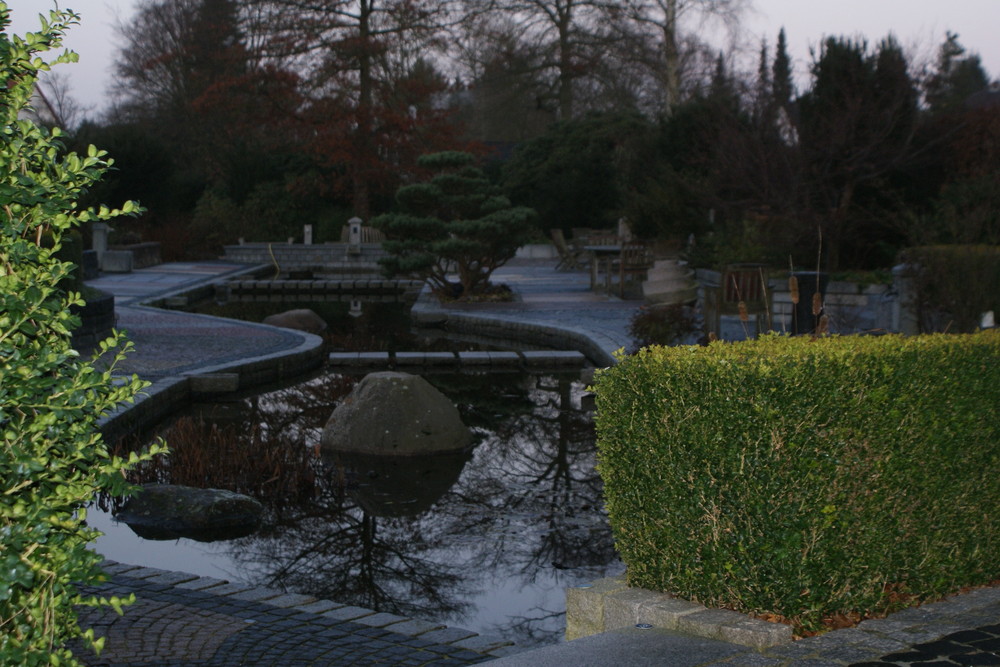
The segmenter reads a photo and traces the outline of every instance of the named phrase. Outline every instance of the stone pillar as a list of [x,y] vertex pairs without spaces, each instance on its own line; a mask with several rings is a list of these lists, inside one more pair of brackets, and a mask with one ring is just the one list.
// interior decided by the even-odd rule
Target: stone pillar
[[352,217],[348,222],[348,240],[347,253],[353,255],[361,254],[361,233],[362,219],[358,217]]
[[98,268],[102,266],[103,256],[108,248],[108,236],[112,229],[108,224],[101,222],[97,222],[92,225],[92,249],[96,252]]
[[303,231],[304,245],[311,245],[313,242],[313,226],[310,224],[306,224]]

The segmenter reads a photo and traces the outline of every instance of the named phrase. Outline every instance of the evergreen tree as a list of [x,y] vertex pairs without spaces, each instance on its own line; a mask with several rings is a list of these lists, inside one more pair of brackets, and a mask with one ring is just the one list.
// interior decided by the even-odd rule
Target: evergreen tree
[[784,28],[780,28],[772,68],[771,82],[774,102],[778,108],[788,110],[792,102],[795,92],[792,76],[791,61],[787,52],[787,42]]
[[927,80],[925,88],[925,96],[932,113],[938,114],[959,111],[967,97],[984,89],[989,85],[988,77],[981,64],[980,57],[976,54],[967,54],[965,49],[959,42],[957,33],[947,32],[945,41],[939,49],[938,58],[935,70]]
[[[376,217],[371,223],[385,232],[388,240],[383,244],[389,255],[382,263],[389,275],[409,275],[426,281],[438,295],[451,298],[471,298],[488,291],[491,273],[514,256],[517,248],[527,242],[534,229],[535,211],[524,207],[515,207],[473,162],[473,155],[451,151],[420,156],[418,165],[434,174],[428,181],[401,187],[397,193],[397,202],[401,211]],[[451,280],[452,274],[457,274],[458,284]]]

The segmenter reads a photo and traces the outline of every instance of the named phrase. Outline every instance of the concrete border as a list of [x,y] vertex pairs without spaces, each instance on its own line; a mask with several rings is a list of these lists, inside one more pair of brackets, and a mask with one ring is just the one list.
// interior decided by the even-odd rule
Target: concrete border
[[665,594],[627,586],[624,576],[597,580],[593,583],[566,589],[567,624],[566,639],[571,640],[623,628],[644,624],[693,636],[724,641],[760,650],[791,642],[794,637],[791,626],[763,621],[731,610],[710,608]]
[[[294,347],[268,354],[249,357],[202,367],[155,380],[131,404],[122,404],[99,420],[98,424],[103,436],[110,442],[128,433],[146,429],[199,398],[224,394],[288,380],[319,368],[323,363],[323,342],[320,336],[281,328],[283,333],[299,338],[300,342]],[[163,310],[160,306],[180,297],[194,294],[207,296],[214,293],[215,285],[242,275],[253,274],[267,267],[250,266],[237,268],[222,277],[216,276],[173,289],[137,298],[135,302],[122,306],[123,309],[146,310]],[[241,326],[280,329],[268,325],[194,313],[184,313],[189,317],[238,322]]]
[[508,344],[512,338],[522,344],[532,344],[556,350],[574,350],[585,355],[590,362],[599,367],[607,367],[615,365],[617,361],[604,345],[585,330],[568,327],[524,321],[517,321],[509,316],[495,316],[446,309],[426,286],[411,309],[411,318],[414,325],[446,330],[449,334],[455,334],[479,341]]

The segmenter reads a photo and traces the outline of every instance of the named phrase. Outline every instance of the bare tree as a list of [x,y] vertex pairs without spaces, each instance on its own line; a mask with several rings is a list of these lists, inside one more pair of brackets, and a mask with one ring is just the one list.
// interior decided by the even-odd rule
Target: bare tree
[[580,81],[593,73],[608,50],[612,38],[602,17],[621,3],[610,0],[518,0],[510,1],[492,0],[486,3],[467,0],[466,5],[493,15],[505,14],[516,27],[521,43],[537,56],[532,69],[538,73],[548,73],[549,89],[547,96],[554,99],[558,118],[563,121],[572,118],[579,110],[576,91]]
[[685,42],[682,26],[703,27],[714,22],[731,31],[737,27],[738,21],[750,0],[622,0],[611,13],[616,16],[623,16],[637,27],[639,33],[646,33],[659,44],[659,56],[656,68],[664,93],[664,104],[662,111],[668,115],[681,99],[684,46]]
[[50,127],[54,126],[67,130],[74,130],[82,120],[81,115],[86,111],[72,95],[71,86],[68,76],[64,73],[51,71],[44,74],[36,87],[33,107],[40,123]]

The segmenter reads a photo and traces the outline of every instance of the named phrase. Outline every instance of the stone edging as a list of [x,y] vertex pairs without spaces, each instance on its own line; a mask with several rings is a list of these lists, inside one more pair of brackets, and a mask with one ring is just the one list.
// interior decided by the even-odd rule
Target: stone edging
[[136,579],[183,589],[300,612],[310,613],[340,621],[348,621],[364,626],[381,629],[439,644],[451,646],[487,656],[498,658],[522,652],[512,641],[427,621],[411,619],[393,614],[335,602],[297,593],[286,593],[279,590],[231,583],[225,580],[182,572],[126,564],[106,560],[101,567],[108,575]]
[[571,640],[619,628],[643,624],[705,638],[720,640],[760,650],[792,641],[792,628],[787,625],[766,622],[731,610],[712,609],[665,594],[627,586],[624,576],[597,580],[593,583],[566,589],[567,624],[566,639]]
[[[276,382],[301,375],[322,365],[323,361],[323,342],[320,337],[303,332],[280,329],[284,333],[298,337],[301,341],[295,347],[267,354],[230,361],[183,372],[156,380],[136,397],[133,403],[123,404],[99,420],[99,428],[107,441],[111,441],[122,435],[149,427],[197,398],[227,393]],[[211,292],[218,280],[214,279],[147,296],[140,301],[121,307],[138,310],[155,309],[178,295],[201,291]],[[243,275],[259,270],[260,266],[239,269],[231,273],[229,277]],[[224,318],[201,314],[187,313],[189,317],[232,321]],[[277,329],[268,325],[239,321],[240,325]]]
[[556,349],[573,349],[585,355],[597,367],[608,367],[617,364],[616,359],[601,344],[585,331],[565,327],[521,321],[512,321],[510,316],[493,316],[446,309],[426,286],[411,309],[411,318],[415,324],[446,329],[450,333],[464,334],[486,339],[508,341],[513,338],[522,343],[534,344]]

